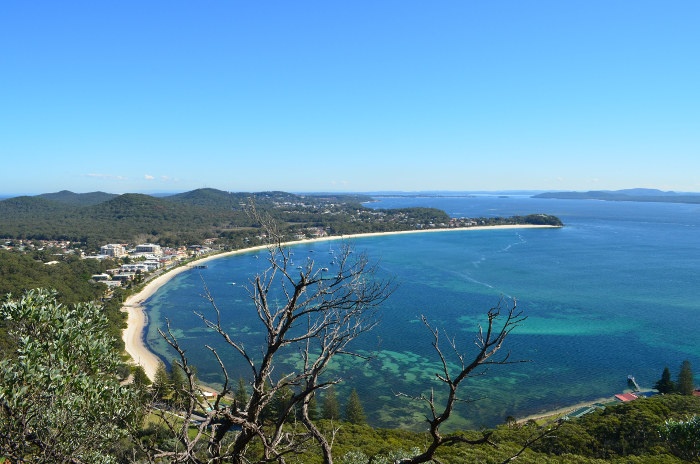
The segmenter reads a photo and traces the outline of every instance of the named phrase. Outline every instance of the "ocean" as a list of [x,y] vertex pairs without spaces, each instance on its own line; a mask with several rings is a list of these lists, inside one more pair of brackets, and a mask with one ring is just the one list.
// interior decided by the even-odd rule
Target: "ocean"
[[[334,363],[327,374],[341,376],[340,398],[356,387],[371,425],[382,427],[424,428],[425,406],[395,395],[400,392],[415,396],[434,390],[443,395],[435,376],[438,367],[430,333],[420,321],[421,314],[442,330],[443,340],[453,337],[464,354],[473,353],[475,335],[489,308],[500,304],[507,309],[514,298],[527,319],[508,337],[502,352],[509,352],[511,359],[529,362],[494,367],[463,384],[460,396],[468,401],[459,405],[450,421],[451,429],[490,427],[504,422],[507,417],[520,418],[545,411],[613,395],[627,389],[627,375],[634,375],[642,388],[651,388],[667,365],[675,376],[682,361],[687,359],[700,371],[700,305],[696,294],[700,264],[700,205],[572,200],[536,199],[526,195],[384,196],[367,206],[378,208],[427,206],[443,209],[453,217],[506,216],[544,212],[560,217],[566,226],[560,229],[471,230],[380,236],[345,240],[358,252],[379,263],[380,275],[395,279],[398,287],[381,309],[380,325],[356,341],[355,349],[374,356],[370,361],[345,360]],[[251,349],[260,344],[262,332],[244,288],[251,277],[265,268],[265,256],[256,252],[209,261],[207,269],[187,271],[175,277],[146,302],[149,319],[147,344],[167,362],[175,357],[156,332],[167,321],[184,346],[202,381],[216,385],[222,379],[215,359],[203,345],[210,344],[222,354],[234,381],[247,373],[245,365],[204,326],[195,312],[212,313],[202,295],[205,282],[217,301],[228,330]],[[312,256],[320,266],[338,242],[320,242],[293,246],[295,260]],[[278,374],[295,370],[297,358],[292,352],[279,361]]]

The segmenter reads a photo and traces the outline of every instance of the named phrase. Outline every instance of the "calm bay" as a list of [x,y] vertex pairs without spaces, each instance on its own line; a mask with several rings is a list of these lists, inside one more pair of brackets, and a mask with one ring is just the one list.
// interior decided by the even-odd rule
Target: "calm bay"
[[[642,387],[652,387],[666,365],[675,373],[685,358],[700,370],[700,305],[696,296],[700,266],[700,205],[681,204],[539,199],[519,195],[387,196],[367,205],[374,208],[425,206],[441,208],[454,217],[505,216],[543,212],[561,217],[566,227],[558,229],[467,230],[345,239],[356,250],[379,262],[381,275],[395,279],[399,287],[381,309],[381,323],[375,330],[358,339],[355,348],[374,357],[369,361],[356,359],[336,361],[327,374],[342,376],[341,398],[352,388],[357,388],[372,426],[420,428],[426,411],[420,405],[395,396],[396,391],[416,395],[441,386],[434,379],[438,368],[430,334],[420,321],[421,314],[458,341],[460,349],[469,354],[479,324],[484,324],[486,311],[500,302],[507,308],[514,297],[528,319],[509,336],[504,349],[510,351],[512,359],[525,359],[528,363],[493,367],[486,375],[472,378],[462,391],[462,396],[475,401],[460,405],[452,421],[452,428],[475,428],[502,423],[508,415],[517,418],[618,393],[627,388],[627,375],[634,375]],[[205,327],[193,311],[212,314],[208,303],[201,297],[204,281],[218,302],[227,328],[251,350],[261,343],[262,331],[245,289],[250,277],[265,269],[265,252],[254,252],[209,261],[207,269],[187,271],[175,277],[145,303],[149,317],[147,344],[167,362],[174,357],[157,333],[167,318],[205,384],[222,382],[217,363],[204,344],[215,346],[225,359],[232,379],[247,375],[244,364]],[[325,267],[338,241],[299,244],[291,248],[299,265],[309,259]],[[288,352],[279,366],[279,374],[297,369],[298,357]]]

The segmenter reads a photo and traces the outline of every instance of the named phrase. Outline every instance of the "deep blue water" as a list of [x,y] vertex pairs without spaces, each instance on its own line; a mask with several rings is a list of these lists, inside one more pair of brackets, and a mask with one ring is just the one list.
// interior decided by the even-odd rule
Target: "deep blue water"
[[[501,423],[507,416],[522,417],[545,410],[612,395],[625,390],[627,374],[634,374],[642,387],[652,387],[666,365],[675,373],[684,359],[700,367],[700,347],[697,333],[700,326],[700,304],[696,294],[700,264],[700,205],[533,199],[525,196],[504,197],[481,195],[473,197],[445,197],[385,198],[368,206],[379,208],[426,206],[441,208],[453,216],[505,216],[543,212],[559,216],[566,223],[563,229],[532,229],[440,232],[351,239],[352,246],[380,263],[381,272],[396,279],[399,287],[382,308],[381,325],[358,341],[357,348],[377,355],[369,364],[359,361],[336,363],[331,371],[344,377],[341,394],[351,387],[357,388],[371,423],[380,426],[419,427],[426,410],[393,394],[398,391],[416,395],[439,385],[434,380],[436,364],[430,334],[418,320],[423,314],[457,340],[464,351],[472,350],[474,335],[487,310],[504,298],[514,298],[529,318],[509,337],[505,347],[514,359],[528,359],[528,363],[496,367],[463,387],[462,396],[477,400],[459,407],[452,426],[473,428]],[[201,345],[217,341],[192,311],[209,312],[209,306],[200,296],[204,279],[216,298],[231,332],[252,347],[260,342],[261,329],[243,288],[250,276],[264,269],[265,260],[253,253],[211,261],[207,270],[186,272],[174,278],[147,302],[150,319],[147,341],[165,360],[173,358],[155,332],[167,316],[198,369],[201,380],[212,383],[220,381],[215,360]],[[295,259],[313,255],[319,264],[328,257],[329,242],[295,246]],[[231,378],[245,374],[244,366],[231,354],[226,356]],[[280,369],[294,370],[294,356],[289,355]],[[233,353],[218,344],[219,353]]]

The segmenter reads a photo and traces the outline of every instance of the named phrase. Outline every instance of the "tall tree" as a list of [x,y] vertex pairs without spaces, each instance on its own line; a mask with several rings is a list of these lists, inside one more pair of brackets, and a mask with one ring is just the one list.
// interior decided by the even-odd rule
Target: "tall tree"
[[160,400],[168,400],[172,398],[172,389],[170,383],[170,377],[166,368],[163,362],[159,362],[157,367],[151,387],[155,397]]
[[334,385],[330,385],[324,393],[322,407],[322,412],[321,416],[323,419],[336,420],[340,418],[340,409]]
[[309,398],[308,405],[308,416],[311,421],[315,421],[319,419],[318,404],[317,405],[318,402],[315,394]]
[[662,373],[661,379],[654,384],[654,388],[663,394],[668,394],[674,392],[676,388],[675,384],[672,379],[670,371],[668,367],[665,367]]
[[188,391],[188,381],[185,373],[178,360],[174,359],[171,363],[171,367],[169,375],[169,381],[170,389],[172,392],[172,398],[171,400],[175,406],[182,407],[185,403],[189,394]]
[[236,405],[236,407],[240,409],[245,407],[248,401],[248,395],[246,387],[245,380],[241,377],[238,382],[238,386],[236,390],[234,398]]
[[345,417],[347,421],[353,424],[365,424],[366,420],[365,413],[358,394],[355,388],[353,388],[349,396],[346,404],[345,413]]
[[695,388],[694,377],[690,361],[686,360],[682,362],[678,378],[677,385],[677,389],[680,394],[685,395],[692,395]]
[[98,305],[90,303],[81,303],[69,307],[58,303],[56,291],[37,289],[28,291],[18,300],[7,299],[0,308],[0,319],[14,321],[9,334],[16,342],[17,356],[0,360],[0,455],[12,462],[57,463],[112,462],[113,445],[135,427],[139,418],[138,389],[120,385],[116,376],[117,368],[121,362],[107,333],[107,321]]
[[145,372],[143,367],[139,365],[134,368],[132,375],[134,384],[141,387],[147,387],[153,384]]

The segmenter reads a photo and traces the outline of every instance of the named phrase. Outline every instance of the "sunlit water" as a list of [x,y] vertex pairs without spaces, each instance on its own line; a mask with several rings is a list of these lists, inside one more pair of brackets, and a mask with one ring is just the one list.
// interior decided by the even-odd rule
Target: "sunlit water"
[[[441,386],[435,380],[437,358],[431,346],[431,335],[419,320],[423,314],[446,335],[456,338],[463,353],[473,352],[474,335],[486,312],[503,298],[513,298],[529,318],[509,337],[504,350],[510,351],[512,360],[530,360],[526,363],[494,367],[484,376],[476,377],[462,387],[462,397],[475,400],[459,406],[451,426],[475,428],[502,423],[507,416],[519,417],[596,398],[609,397],[626,389],[627,374],[635,375],[642,387],[651,387],[668,365],[674,373],[685,358],[700,370],[698,276],[700,269],[700,206],[696,205],[531,199],[527,197],[480,196],[441,198],[386,198],[371,207],[435,206],[454,216],[505,216],[540,212],[558,215],[566,225],[563,229],[532,229],[442,232],[350,239],[355,249],[380,262],[381,272],[396,279],[399,288],[382,307],[380,326],[357,341],[354,348],[375,356],[371,362],[355,360],[335,363],[329,373],[342,375],[341,398],[352,386],[358,390],[371,424],[386,427],[420,427],[426,411],[421,405],[395,396],[396,391],[416,395]],[[262,332],[244,288],[251,276],[265,268],[265,255],[248,254],[210,261],[206,270],[186,272],[174,278],[147,302],[150,323],[146,342],[167,361],[174,357],[155,331],[167,318],[205,382],[215,384],[221,381],[218,365],[203,344],[215,346],[224,357],[233,380],[247,373],[242,362],[204,327],[194,310],[211,314],[209,304],[201,298],[204,280],[217,300],[230,333],[252,350],[260,343]],[[329,242],[294,246],[294,259],[300,261],[312,256],[319,265],[329,265]],[[276,373],[296,371],[294,356],[286,356]]]

